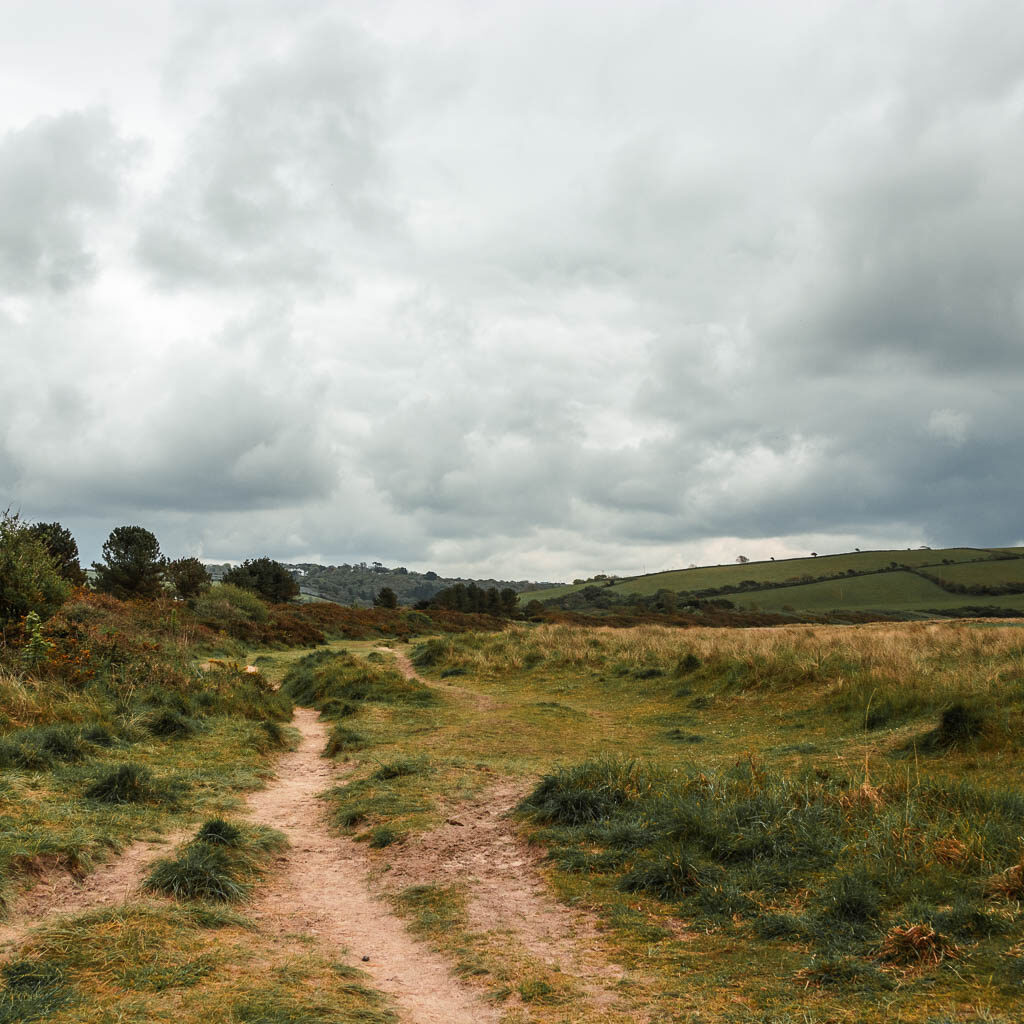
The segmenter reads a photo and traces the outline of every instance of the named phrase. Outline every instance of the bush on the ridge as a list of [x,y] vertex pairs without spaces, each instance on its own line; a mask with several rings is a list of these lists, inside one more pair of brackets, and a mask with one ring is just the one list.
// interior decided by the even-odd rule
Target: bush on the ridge
[[34,611],[43,619],[50,618],[70,595],[71,587],[61,576],[45,544],[17,515],[7,511],[0,514],[0,628],[6,623],[19,620]]
[[227,628],[239,622],[265,622],[269,616],[269,611],[265,602],[253,591],[228,583],[219,583],[214,585],[189,603],[200,622],[215,628]]

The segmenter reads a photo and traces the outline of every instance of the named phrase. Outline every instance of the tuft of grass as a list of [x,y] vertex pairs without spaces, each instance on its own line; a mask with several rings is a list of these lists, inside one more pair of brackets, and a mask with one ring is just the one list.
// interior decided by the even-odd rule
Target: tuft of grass
[[286,1000],[277,995],[251,995],[235,1002],[231,1009],[227,1024],[339,1024],[343,1021],[357,1021],[361,1024],[395,1024],[396,1017],[380,1005],[380,996],[361,986],[350,982],[346,987],[347,993],[361,997],[361,1005],[355,1010],[356,1016],[339,1016],[335,1008],[323,1002],[311,1000]]
[[402,841],[404,835],[387,825],[380,825],[372,829],[369,834],[368,845],[373,848],[385,848]]
[[195,735],[198,730],[195,722],[179,712],[167,709],[160,712],[146,724],[149,731],[154,737],[165,738],[187,738]]
[[919,752],[940,754],[958,750],[968,750],[975,746],[987,731],[991,723],[991,715],[989,709],[975,702],[959,700],[944,708],[935,727],[902,748],[902,753],[912,749]]
[[217,902],[232,902],[246,898],[251,888],[244,867],[224,849],[204,843],[190,846],[175,858],[162,859],[156,862],[145,883],[147,889],[168,895],[180,900],[207,900]]
[[17,959],[6,962],[0,969],[5,985],[0,991],[0,1024],[37,1021],[47,1019],[76,1000],[76,994],[67,984],[64,973],[57,965],[44,961],[32,959]]
[[424,774],[430,771],[430,765],[426,758],[420,757],[400,758],[381,764],[379,768],[371,774],[370,779],[377,781],[386,781],[411,776]]
[[207,820],[200,828],[195,837],[195,842],[238,848],[243,847],[247,837],[239,826],[219,818]]
[[272,854],[286,846],[286,840],[282,834],[264,828],[242,828],[221,819],[212,819],[202,826],[193,840],[184,846],[176,857],[159,859],[154,865],[145,883],[149,890],[166,894],[180,900],[202,900],[216,902],[235,902],[248,897],[254,881],[262,874]]
[[104,774],[85,790],[84,796],[89,799],[111,804],[174,803],[177,797],[176,788],[161,780],[157,780],[149,768],[135,764],[125,764]]
[[333,725],[321,756],[328,758],[332,758],[344,753],[360,749],[368,744],[364,735],[340,723]]
[[561,769],[545,777],[541,782],[519,805],[519,810],[540,822],[562,825],[576,826],[607,817],[617,809],[635,801],[641,794],[651,792],[653,777],[636,762],[609,757],[586,762],[577,766]]
[[64,724],[29,727],[12,733],[0,740],[0,768],[38,771],[51,769],[59,763],[71,763],[83,761],[88,757],[88,743],[83,737],[81,729]]

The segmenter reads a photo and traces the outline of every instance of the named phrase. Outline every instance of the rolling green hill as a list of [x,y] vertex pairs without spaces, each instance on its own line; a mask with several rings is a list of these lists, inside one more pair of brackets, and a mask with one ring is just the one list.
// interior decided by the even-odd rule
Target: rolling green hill
[[1024,558],[995,562],[967,563],[953,565],[945,565],[933,567],[928,570],[931,574],[951,583],[956,583],[968,585],[997,585],[1003,583],[1024,583]]
[[[718,594],[728,597],[737,607],[770,611],[829,611],[841,609],[904,612],[983,605],[1024,610],[1024,596],[1016,594],[993,595],[954,593],[943,586],[998,587],[1024,584],[1024,548],[995,549],[953,548],[946,549],[882,550],[673,570],[620,580],[592,582],[524,592],[520,596],[523,604],[535,599],[547,604],[596,586],[611,598],[650,597],[663,590],[686,596],[706,597]],[[937,584],[914,570],[942,581]]]
[[991,604],[1009,608],[1024,609],[1024,595],[1011,595],[995,597],[977,597],[949,593],[930,581],[910,572],[892,572],[761,591],[732,598],[738,607],[772,611],[802,610],[806,611],[857,610],[888,610],[900,612]]

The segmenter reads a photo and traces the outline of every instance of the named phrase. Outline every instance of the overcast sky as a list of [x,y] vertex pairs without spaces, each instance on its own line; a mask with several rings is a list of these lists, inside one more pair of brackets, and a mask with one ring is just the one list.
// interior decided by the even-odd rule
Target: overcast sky
[[0,506],[71,527],[88,562],[113,526],[140,523],[156,533],[166,554],[222,560],[269,554],[282,560],[371,561],[464,575],[550,579],[860,547],[1024,544],[1024,7],[1002,1],[892,3],[503,0],[0,0]]

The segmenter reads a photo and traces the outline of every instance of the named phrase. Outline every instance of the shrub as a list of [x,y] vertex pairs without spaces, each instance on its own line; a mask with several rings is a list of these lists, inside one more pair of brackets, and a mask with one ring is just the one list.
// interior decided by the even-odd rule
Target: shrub
[[227,583],[215,584],[190,603],[192,608],[200,622],[213,628],[227,628],[240,622],[265,622],[269,617],[268,606],[253,591]]
[[45,545],[18,516],[7,511],[0,514],[0,625],[21,619],[33,611],[43,619],[49,618],[70,595],[71,587],[60,575]]

